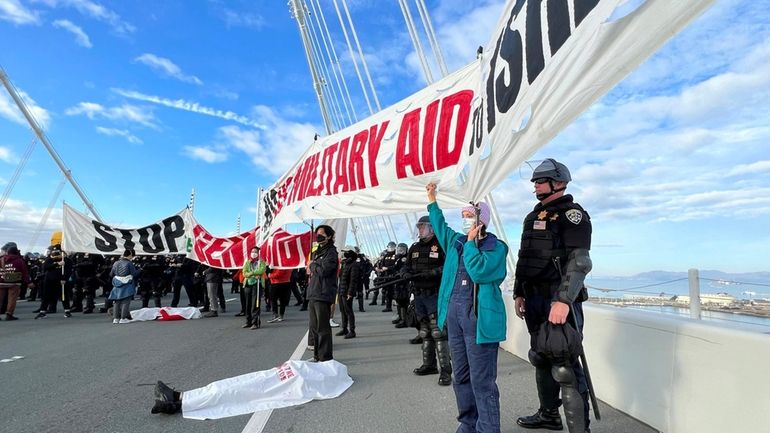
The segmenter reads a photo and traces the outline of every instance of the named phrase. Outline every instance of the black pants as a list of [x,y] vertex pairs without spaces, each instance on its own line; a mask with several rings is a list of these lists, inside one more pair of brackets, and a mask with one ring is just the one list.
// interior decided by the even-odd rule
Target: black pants
[[271,284],[271,303],[273,314],[283,316],[287,305],[290,301],[291,295],[291,283],[287,282],[288,283],[277,283]]
[[303,302],[303,297],[297,284],[293,282],[291,284],[290,282],[291,291],[296,300],[298,304]]
[[75,291],[73,305],[73,310],[78,311],[83,311],[83,299],[86,302],[85,311],[93,311],[95,307],[94,304],[94,300],[99,284],[99,280],[95,277],[87,277],[78,279],[75,284]]
[[348,299],[344,294],[338,294],[338,303],[340,307],[341,317],[341,330],[346,331],[355,332],[355,315],[353,309],[353,298]]
[[181,287],[184,286],[187,295],[191,304],[196,306],[196,295],[194,291],[193,285],[192,276],[180,276],[174,280],[172,285],[173,291],[173,299],[172,297],[171,307],[177,307],[179,302],[180,297]]
[[41,312],[45,313],[49,310],[55,312],[59,300],[61,299],[63,307],[66,313],[70,311],[70,301],[72,294],[72,286],[66,283],[63,288],[59,281],[54,281],[52,282],[45,282],[44,290],[40,307]]
[[331,303],[317,300],[311,300],[309,304],[309,333],[314,345],[314,358],[320,361],[325,361],[333,359],[333,345],[331,327],[329,322],[330,316]]
[[244,295],[245,304],[244,305],[244,312],[246,316],[246,324],[250,325],[254,324],[256,317],[260,315],[261,309],[260,302],[261,282],[258,281],[256,285],[249,285],[247,284],[243,286],[242,291]]

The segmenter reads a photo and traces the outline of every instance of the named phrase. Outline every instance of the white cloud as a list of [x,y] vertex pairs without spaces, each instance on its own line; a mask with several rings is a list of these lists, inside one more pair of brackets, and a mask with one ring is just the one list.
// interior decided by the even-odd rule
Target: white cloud
[[186,155],[193,159],[197,159],[209,163],[216,163],[226,161],[228,156],[224,149],[219,149],[203,146],[185,146],[184,149]]
[[174,100],[157,96],[143,94],[139,92],[115,88],[110,89],[115,93],[128,98],[149,102],[168,107],[219,118],[236,122],[248,126],[259,128],[266,128],[263,124],[245,116],[239,115],[231,111],[225,111],[200,105],[199,103],[180,99]]
[[[18,200],[9,198],[0,214],[0,238],[10,241],[15,241],[19,246],[22,253],[27,252],[30,243],[46,210],[47,209],[37,207],[28,202]],[[33,250],[42,251],[48,244],[48,236],[52,231],[61,230],[62,224],[62,212],[60,207],[56,207],[51,210],[45,225],[42,228],[42,232],[33,246]]]
[[2,161],[10,164],[16,162],[16,160],[13,155],[9,147],[0,146],[0,161]]
[[135,144],[142,144],[143,141],[129,132],[128,130],[102,127],[96,127],[96,131],[101,134],[109,136],[118,136],[123,137],[129,142]]
[[193,75],[187,75],[182,72],[180,67],[167,58],[160,57],[150,53],[146,53],[134,59],[135,61],[146,65],[153,69],[161,72],[166,75],[181,81],[198,85],[202,85],[203,83],[199,78]]
[[89,102],[82,102],[75,106],[71,107],[65,110],[65,114],[71,116],[80,115],[84,115],[92,119],[99,117],[103,117],[112,120],[133,122],[155,129],[159,129],[154,116],[151,111],[148,111],[141,107],[128,104],[109,108],[102,106],[101,104]]
[[8,21],[18,25],[31,24],[39,24],[40,20],[39,21],[38,13],[27,8],[17,0],[0,0],[0,20]]
[[244,27],[258,29],[263,28],[266,24],[266,20],[261,15],[250,13],[239,12],[229,9],[225,9],[221,11],[222,17],[227,27]]
[[63,29],[72,33],[75,37],[76,42],[80,45],[87,48],[92,48],[92,44],[87,34],[78,26],[67,20],[57,20],[52,23],[54,27]]
[[[28,126],[28,123],[16,104],[4,89],[0,93],[0,116],[24,126]],[[50,124],[51,118],[49,112],[45,109],[41,107],[27,94],[24,91],[17,89],[19,96],[25,104],[37,123],[45,130]]]
[[729,176],[736,176],[740,175],[753,174],[770,173],[770,161],[766,160],[763,160],[752,163],[746,164],[741,164],[734,167],[725,175]]
[[120,15],[98,3],[88,0],[33,0],[34,3],[41,3],[53,8],[62,7],[66,7],[73,8],[83,15],[106,23],[112,27],[114,31],[120,34],[126,34],[136,32],[135,26],[123,20]]

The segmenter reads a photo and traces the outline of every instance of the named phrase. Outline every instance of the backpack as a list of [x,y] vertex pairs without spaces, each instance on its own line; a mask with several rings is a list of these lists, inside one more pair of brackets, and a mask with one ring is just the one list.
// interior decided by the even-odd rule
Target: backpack
[[0,283],[9,284],[21,284],[23,277],[21,270],[17,268],[15,264],[12,263],[6,264],[5,257],[0,257]]

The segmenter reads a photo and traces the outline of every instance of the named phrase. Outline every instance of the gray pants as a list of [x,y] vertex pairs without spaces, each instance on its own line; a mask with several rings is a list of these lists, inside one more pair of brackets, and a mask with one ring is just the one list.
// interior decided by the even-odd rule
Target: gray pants
[[215,312],[219,311],[218,297],[217,295],[219,283],[215,282],[206,282],[207,288],[207,292],[209,300],[210,306],[210,311]]
[[113,307],[113,315],[115,319],[128,319],[130,316],[130,309],[131,297],[121,299],[114,302]]

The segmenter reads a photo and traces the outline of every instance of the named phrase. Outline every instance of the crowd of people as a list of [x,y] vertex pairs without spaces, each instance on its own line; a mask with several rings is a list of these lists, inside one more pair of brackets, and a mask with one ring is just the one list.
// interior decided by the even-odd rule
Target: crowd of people
[[[500,287],[507,274],[506,261],[509,246],[489,231],[490,209],[486,203],[472,203],[460,210],[461,231],[452,230],[437,202],[437,185],[426,185],[428,214],[417,221],[418,240],[410,246],[393,242],[373,261],[350,244],[337,249],[334,228],[322,224],[314,229],[315,245],[307,268],[290,270],[272,269],[259,258],[259,247],[251,250],[242,269],[231,272],[207,267],[182,256],[136,257],[130,249],[119,258],[80,254],[69,257],[54,245],[46,258],[21,257],[15,243],[4,245],[0,265],[0,298],[7,320],[14,320],[15,298],[42,299],[36,318],[55,312],[61,299],[66,317],[77,311],[92,313],[97,289],[101,287],[108,298],[104,311],[114,302],[114,323],[125,323],[131,298],[138,293],[145,308],[152,297],[157,308],[165,294],[173,293],[171,306],[176,308],[183,285],[191,304],[206,310],[205,317],[215,317],[225,310],[222,282],[227,278],[232,279],[232,293],[240,293],[241,309],[235,316],[245,316],[244,329],[260,329],[262,309],[272,313],[271,324],[283,321],[292,293],[301,309],[308,311],[308,349],[313,351],[312,363],[333,360],[333,326],[341,329],[335,335],[346,339],[356,338],[356,312],[364,312],[365,300],[371,298],[370,306],[377,306],[379,297],[384,312],[396,312],[392,321],[396,328],[416,327],[417,335],[408,342],[421,345],[421,363],[412,371],[416,376],[438,375],[438,386],[453,385],[458,409],[458,432],[500,432],[499,392],[496,383],[499,342],[506,340],[507,317]],[[515,271],[514,314],[525,322],[531,337],[529,359],[534,368],[540,407],[535,414],[517,418],[517,424],[523,428],[564,430],[558,407],[562,406],[570,433],[589,433],[589,385],[579,357],[582,353],[583,303],[587,298],[583,279],[591,269],[590,248],[592,227],[588,213],[565,191],[572,178],[566,165],[548,158],[534,170],[531,180],[538,203],[525,218]],[[161,390],[153,412],[173,413],[179,411],[183,394]],[[333,322],[335,309],[340,308],[341,324]]]

